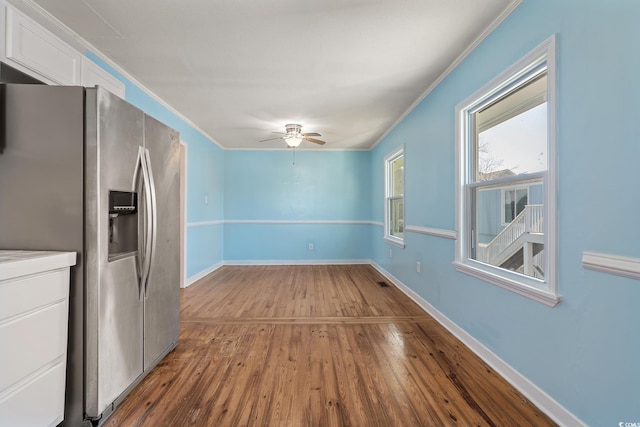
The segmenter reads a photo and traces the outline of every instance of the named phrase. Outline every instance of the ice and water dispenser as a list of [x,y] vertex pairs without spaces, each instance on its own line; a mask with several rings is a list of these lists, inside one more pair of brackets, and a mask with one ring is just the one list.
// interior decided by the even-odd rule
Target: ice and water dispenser
[[138,249],[138,201],[137,192],[109,191],[109,232],[108,257],[110,261],[133,255]]

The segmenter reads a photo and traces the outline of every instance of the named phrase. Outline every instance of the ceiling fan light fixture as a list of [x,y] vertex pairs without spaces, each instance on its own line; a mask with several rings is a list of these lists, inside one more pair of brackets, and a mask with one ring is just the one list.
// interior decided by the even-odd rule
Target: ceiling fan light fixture
[[287,124],[285,127],[285,132],[271,132],[282,136],[262,140],[259,142],[264,142],[279,139],[283,139],[289,148],[294,148],[299,146],[303,140],[315,144],[324,145],[326,142],[312,137],[321,136],[320,134],[316,132],[302,133],[302,126],[298,124]]
[[301,135],[288,135],[283,138],[289,147],[293,147],[294,148],[299,146],[302,140],[303,139]]

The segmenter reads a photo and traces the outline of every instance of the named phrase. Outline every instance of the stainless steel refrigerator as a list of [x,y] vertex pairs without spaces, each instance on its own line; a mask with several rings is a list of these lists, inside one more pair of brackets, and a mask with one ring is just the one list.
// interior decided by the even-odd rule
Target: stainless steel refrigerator
[[0,249],[56,250],[77,251],[79,263],[72,271],[67,382],[64,426],[97,424],[105,419],[136,384],[177,345],[179,332],[179,138],[177,132],[103,89],[20,84],[1,84],[0,94]]

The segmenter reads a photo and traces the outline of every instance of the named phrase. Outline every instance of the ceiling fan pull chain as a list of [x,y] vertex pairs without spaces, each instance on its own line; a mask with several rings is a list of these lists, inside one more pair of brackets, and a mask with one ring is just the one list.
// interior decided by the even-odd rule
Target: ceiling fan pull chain
[[295,157],[296,151],[294,146],[293,149],[293,160],[292,165],[295,165]]

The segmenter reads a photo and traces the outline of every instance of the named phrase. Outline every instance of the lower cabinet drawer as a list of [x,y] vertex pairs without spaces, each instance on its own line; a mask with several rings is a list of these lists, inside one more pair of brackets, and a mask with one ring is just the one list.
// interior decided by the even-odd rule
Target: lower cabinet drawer
[[64,402],[65,362],[61,361],[39,376],[32,381],[14,390],[0,400],[0,426],[25,427],[56,426],[63,420]]
[[62,301],[68,298],[69,290],[69,268],[62,269],[21,277],[9,280],[0,281],[0,322],[58,301]]
[[32,374],[58,358],[66,354],[68,306],[66,300],[59,303],[4,324],[0,325],[0,341],[2,348],[0,352],[0,395],[5,394],[5,389],[12,386],[22,379]]

